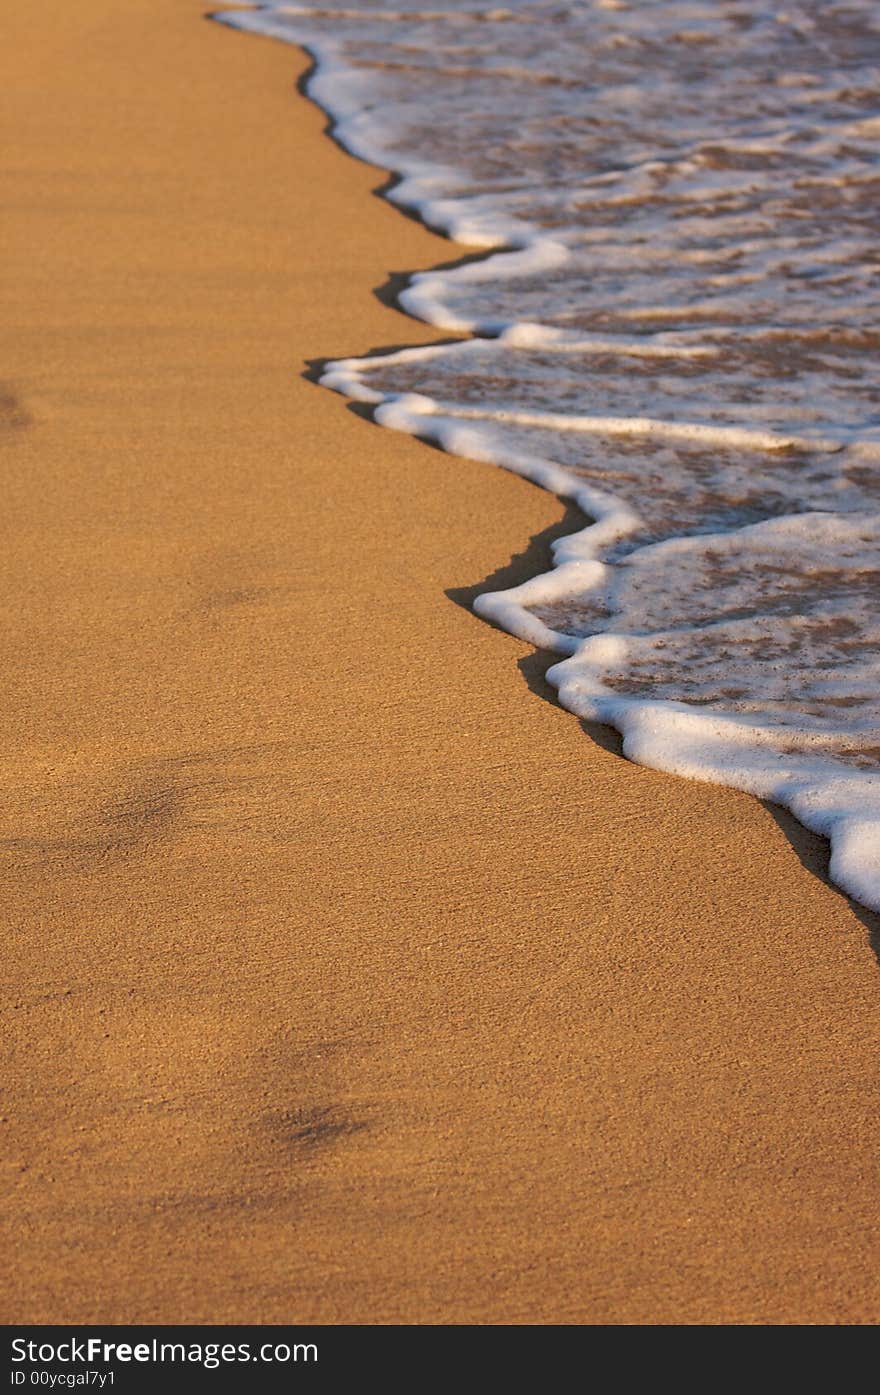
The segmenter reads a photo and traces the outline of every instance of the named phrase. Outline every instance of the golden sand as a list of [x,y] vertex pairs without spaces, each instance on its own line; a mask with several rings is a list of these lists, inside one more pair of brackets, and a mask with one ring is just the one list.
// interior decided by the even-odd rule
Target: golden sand
[[431,265],[456,251],[373,196],[384,176],[346,157],[324,134],[323,116],[294,90],[303,55],[205,23],[194,0],[50,0],[10,7],[1,63],[10,129],[4,220],[3,626],[0,869],[6,935],[2,1147],[6,1321],[854,1322],[880,1316],[877,1218],[878,970],[868,939],[877,924],[824,883],[820,843],[749,797],[636,769],[549,700],[540,659],[457,604],[496,567],[524,576],[546,555],[525,541],[560,524],[560,505],[524,481],[375,427],[302,376],[303,361],[432,337],[370,293],[392,272]]

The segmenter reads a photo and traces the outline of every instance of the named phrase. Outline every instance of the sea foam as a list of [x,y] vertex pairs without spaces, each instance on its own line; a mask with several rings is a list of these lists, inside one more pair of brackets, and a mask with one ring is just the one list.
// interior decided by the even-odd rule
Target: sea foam
[[334,136],[350,151],[397,174],[387,198],[485,256],[413,276],[399,301],[412,316],[473,338],[330,364],[323,384],[371,405],[380,424],[423,437],[466,459],[495,462],[578,504],[588,526],[555,544],[553,569],[511,590],[481,595],[474,608],[513,633],[562,657],[548,673],[567,709],[619,728],[627,756],[651,767],[735,786],[784,805],[831,844],[831,877],[856,899],[880,910],[880,697],[877,686],[880,513],[880,386],[877,379],[880,18],[873,0],[809,0],[782,10],[748,0],[515,2],[505,6],[265,5],[218,15],[225,24],[300,44],[316,58],[308,93],[332,116]]

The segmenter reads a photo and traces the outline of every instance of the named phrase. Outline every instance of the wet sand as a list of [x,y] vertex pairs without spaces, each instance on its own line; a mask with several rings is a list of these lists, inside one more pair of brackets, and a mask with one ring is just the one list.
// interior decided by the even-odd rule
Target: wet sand
[[303,376],[304,361],[432,338],[373,293],[392,273],[432,265],[457,251],[374,197],[385,176],[348,158],[323,134],[324,118],[294,89],[306,57],[204,21],[194,0],[49,0],[10,11],[2,59],[13,140],[4,217],[2,606],[0,875],[5,919],[2,1315],[7,1322],[875,1322],[880,1314],[877,1184],[877,922],[825,884],[821,843],[749,797],[640,770],[554,705],[529,649],[476,619],[464,603],[487,577],[529,575],[561,525],[561,505],[521,480],[379,429]]

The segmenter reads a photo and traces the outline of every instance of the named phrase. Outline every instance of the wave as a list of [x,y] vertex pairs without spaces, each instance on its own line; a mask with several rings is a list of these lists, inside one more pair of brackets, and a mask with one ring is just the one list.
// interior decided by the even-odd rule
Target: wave
[[455,455],[502,465],[578,505],[589,523],[555,545],[552,570],[510,590],[479,596],[477,613],[562,658],[547,674],[570,711],[617,727],[629,758],[672,773],[732,785],[781,804],[831,844],[830,877],[862,903],[880,910],[880,699],[877,682],[880,509],[880,401],[877,243],[880,23],[871,3],[803,3],[781,12],[742,0],[710,4],[597,0],[570,8],[538,0],[502,8],[266,5],[216,16],[224,23],[299,44],[316,58],[308,93],[332,116],[334,136],[352,153],[397,173],[387,197],[443,233],[489,255],[413,276],[398,300],[415,317],[473,338],[328,364],[322,383],[370,405],[378,423],[434,441]]

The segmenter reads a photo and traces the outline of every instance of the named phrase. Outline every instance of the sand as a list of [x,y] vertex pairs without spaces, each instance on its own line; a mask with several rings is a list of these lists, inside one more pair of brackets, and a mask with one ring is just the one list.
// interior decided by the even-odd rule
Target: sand
[[294,88],[304,55],[206,23],[196,0],[50,0],[9,9],[1,63],[11,130],[4,217],[3,629],[0,866],[4,920],[3,1318],[8,1322],[330,1322],[845,1323],[878,1319],[876,922],[825,883],[822,844],[749,797],[640,770],[552,703],[540,657],[474,617],[464,602],[493,573],[527,575],[563,524],[560,504],[521,480],[379,429],[303,376],[304,361],[432,337],[373,292],[393,273],[449,260],[457,251],[375,197],[385,176],[348,158],[323,134],[325,119]]

